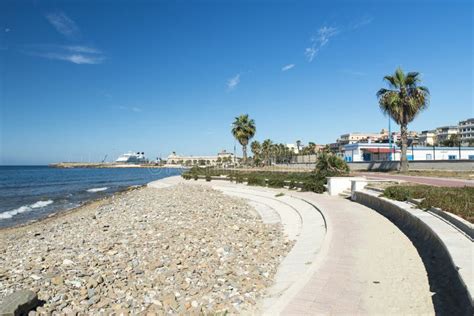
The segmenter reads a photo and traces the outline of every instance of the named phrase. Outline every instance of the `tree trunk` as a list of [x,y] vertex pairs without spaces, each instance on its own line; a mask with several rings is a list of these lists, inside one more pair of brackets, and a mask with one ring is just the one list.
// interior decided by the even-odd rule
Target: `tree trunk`
[[246,164],[247,160],[247,146],[245,143],[243,146],[242,144],[243,159],[243,163]]
[[400,172],[407,172],[409,168],[408,164],[407,155],[407,124],[401,124],[401,153],[400,168]]

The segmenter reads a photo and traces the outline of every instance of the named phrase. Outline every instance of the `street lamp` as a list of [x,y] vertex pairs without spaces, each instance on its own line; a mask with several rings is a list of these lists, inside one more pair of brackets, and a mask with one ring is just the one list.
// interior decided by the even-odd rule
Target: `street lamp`
[[389,157],[389,161],[392,161],[392,141],[391,124],[391,120],[389,116],[388,120],[389,138],[389,146],[390,152]]

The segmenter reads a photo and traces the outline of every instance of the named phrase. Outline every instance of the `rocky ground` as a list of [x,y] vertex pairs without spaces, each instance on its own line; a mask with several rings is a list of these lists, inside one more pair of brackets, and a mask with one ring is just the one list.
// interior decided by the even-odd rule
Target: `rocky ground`
[[0,299],[17,290],[32,289],[45,304],[36,311],[41,313],[59,312],[63,314],[97,314],[103,312],[109,314],[184,314],[236,313],[253,310],[269,286],[280,262],[292,246],[284,237],[280,226],[263,224],[253,209],[242,200],[229,197],[211,189],[196,185],[179,185],[172,188],[161,189],[145,188],[117,195],[107,200],[85,206],[67,214],[22,227],[0,231]]

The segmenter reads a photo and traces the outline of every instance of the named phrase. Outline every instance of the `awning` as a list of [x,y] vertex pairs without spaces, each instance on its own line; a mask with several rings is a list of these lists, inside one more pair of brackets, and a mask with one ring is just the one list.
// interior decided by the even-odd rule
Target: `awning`
[[374,153],[389,153],[400,152],[394,148],[390,149],[391,148],[362,148],[362,150],[367,152]]

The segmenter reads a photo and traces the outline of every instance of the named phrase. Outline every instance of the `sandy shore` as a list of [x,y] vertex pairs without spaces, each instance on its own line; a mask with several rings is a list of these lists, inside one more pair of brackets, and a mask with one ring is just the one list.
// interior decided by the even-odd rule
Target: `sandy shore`
[[73,211],[22,227],[0,230],[0,300],[11,292],[21,289],[32,289],[46,303],[36,311],[46,313],[54,311],[71,314],[96,314],[100,312],[133,313],[146,312],[162,314],[167,312],[180,313],[250,312],[270,285],[280,262],[292,246],[284,237],[280,224],[264,224],[249,205],[242,200],[226,196],[219,192],[201,186],[179,185],[174,187],[161,189],[143,188],[113,196],[107,199],[88,204]]

